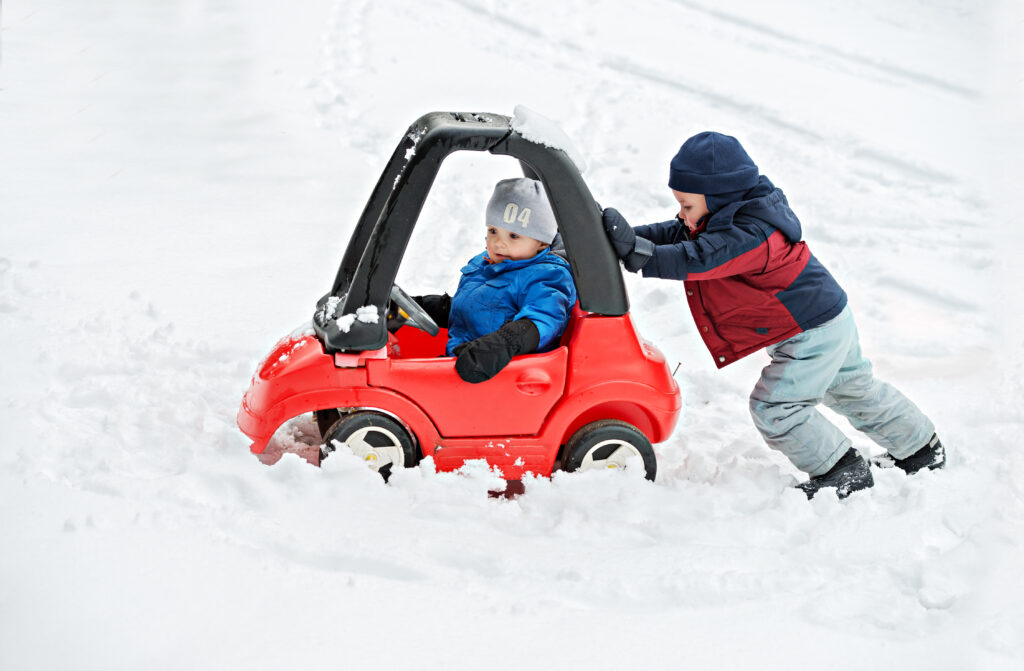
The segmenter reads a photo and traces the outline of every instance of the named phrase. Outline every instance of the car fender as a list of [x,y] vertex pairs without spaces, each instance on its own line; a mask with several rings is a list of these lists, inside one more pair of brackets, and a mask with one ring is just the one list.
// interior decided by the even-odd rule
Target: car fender
[[400,394],[383,389],[367,387],[365,358],[380,355],[372,353],[337,355],[327,354],[314,336],[284,337],[267,358],[259,366],[243,399],[237,418],[238,427],[253,440],[250,451],[261,454],[274,433],[285,421],[308,412],[330,408],[378,408],[401,419],[411,430],[425,452],[432,453],[438,434],[431,420],[416,404]]
[[439,439],[439,434],[427,415],[415,404],[399,394],[386,390],[357,387],[349,387],[300,393],[282,398],[272,405],[255,413],[244,401],[238,415],[238,425],[253,441],[250,450],[257,454],[263,453],[273,433],[285,422],[304,413],[332,408],[354,408],[376,410],[392,416],[409,429],[413,437],[419,444],[424,455],[432,454]]
[[573,433],[586,424],[603,419],[616,419],[630,423],[645,434],[652,443],[662,442],[670,436],[678,420],[682,404],[678,391],[664,392],[646,384],[627,381],[612,381],[600,384],[596,384],[567,397],[555,407],[548,421],[545,433],[558,439],[560,444],[566,443]]

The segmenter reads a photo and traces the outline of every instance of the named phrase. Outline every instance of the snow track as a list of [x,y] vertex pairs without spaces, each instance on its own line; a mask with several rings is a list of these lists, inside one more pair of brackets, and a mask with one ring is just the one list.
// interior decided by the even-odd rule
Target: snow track
[[[992,176],[1017,139],[992,120],[1017,118],[991,91],[986,50],[1002,7],[961,2],[702,3],[685,0],[502,3],[462,0],[415,3],[315,0],[301,13],[272,2],[178,0],[145,9],[130,1],[78,5],[44,1],[4,7],[0,107],[0,408],[0,516],[7,540],[0,555],[0,669],[380,667],[466,669],[497,664],[539,668],[786,668],[827,658],[830,668],[1017,669],[1024,660],[1024,594],[1017,576],[1024,553],[1024,424],[1019,300],[1021,236],[1003,224]],[[676,283],[626,278],[638,329],[680,366],[685,408],[677,433],[660,447],[658,482],[594,472],[527,482],[526,495],[511,501],[487,498],[496,477],[473,464],[460,474],[436,474],[427,463],[395,474],[387,487],[352,456],[337,452],[318,470],[291,453],[269,468],[250,455],[233,419],[250,374],[276,339],[306,319],[333,277],[350,230],[395,143],[413,118],[438,108],[509,113],[519,102],[559,121],[588,158],[587,180],[596,198],[638,224],[673,216],[665,164],[688,134],[711,128],[738,135],[767,175],[787,192],[814,251],[848,291],[875,372],[906,392],[934,418],[951,456],[948,470],[907,479],[897,470],[877,471],[875,488],[841,502],[823,494],[810,502],[790,486],[801,476],[762,443],[747,414],[746,397],[765,361],[758,354],[717,372],[697,336]],[[438,177],[397,279],[411,294],[455,289],[459,267],[483,245],[482,213],[494,181],[517,173],[514,161],[482,154],[452,156]],[[278,439],[296,449],[311,441],[301,420]],[[879,451],[850,429],[856,448]]]

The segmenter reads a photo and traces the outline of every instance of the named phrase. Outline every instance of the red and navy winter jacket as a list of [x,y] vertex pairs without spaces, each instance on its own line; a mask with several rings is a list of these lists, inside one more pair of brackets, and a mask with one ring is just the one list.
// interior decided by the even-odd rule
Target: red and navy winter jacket
[[728,203],[710,215],[692,235],[682,221],[676,220],[633,228],[637,235],[655,243],[655,252],[643,268],[643,276],[683,280],[687,298],[696,326],[719,369],[759,349],[815,327],[837,316],[847,304],[847,295],[801,239],[801,225],[782,192],[762,175],[758,184],[743,196],[744,200]]

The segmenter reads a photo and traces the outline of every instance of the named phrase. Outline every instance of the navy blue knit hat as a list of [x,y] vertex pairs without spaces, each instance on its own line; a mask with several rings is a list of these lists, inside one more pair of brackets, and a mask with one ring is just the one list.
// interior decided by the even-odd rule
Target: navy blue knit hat
[[679,192],[699,194],[721,194],[747,190],[758,184],[758,168],[736,138],[716,132],[702,132],[686,140],[670,164],[669,187]]

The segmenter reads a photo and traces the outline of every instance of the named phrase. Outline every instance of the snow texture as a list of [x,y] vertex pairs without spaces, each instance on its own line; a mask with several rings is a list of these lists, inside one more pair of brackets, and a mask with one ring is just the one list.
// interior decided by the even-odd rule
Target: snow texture
[[347,313],[336,319],[336,323],[340,330],[346,333],[350,331],[351,327],[356,320],[356,315],[351,313]]
[[373,306],[363,306],[356,309],[356,313],[351,313],[345,314],[335,320],[341,330],[346,333],[350,330],[352,325],[357,321],[364,323],[379,323],[379,317],[377,308]]
[[563,151],[567,154],[581,173],[586,173],[587,165],[582,153],[575,146],[570,138],[558,124],[523,105],[516,105],[511,123],[511,128],[530,141]]
[[315,335],[315,329],[311,320],[307,320],[291,331],[289,337],[293,339],[297,339],[302,337]]
[[[1023,231],[1009,198],[1023,181],[1022,4],[1014,2],[666,0],[549,2],[312,0],[295,6],[269,0],[3,2],[0,35],[0,461],[0,669],[475,669],[502,664],[534,669],[907,669],[999,671],[1024,668],[1024,469]],[[395,473],[387,486],[354,455],[340,450],[316,469],[318,431],[308,415],[284,423],[261,464],[234,423],[240,400],[257,365],[331,287],[347,239],[382,170],[410,123],[426,112],[472,109],[508,115],[520,101],[556,121],[589,157],[588,188],[634,224],[670,219],[677,211],[665,181],[669,160],[686,137],[708,128],[738,136],[763,171],[787,192],[813,251],[845,287],[876,374],[901,388],[934,419],[949,450],[948,469],[907,478],[897,469],[877,469],[875,487],[841,501],[823,494],[809,502],[791,486],[804,477],[764,444],[750,422],[746,398],[767,359],[758,353],[718,372],[695,332],[679,283],[626,276],[638,332],[665,352],[684,392],[684,414],[673,436],[660,446],[657,482],[602,472],[529,480],[516,500],[488,498],[500,481],[479,462],[458,473],[436,473],[430,460]],[[497,180],[522,174],[516,161],[484,152],[459,152],[446,160],[426,201],[396,280],[411,294],[453,292],[463,263],[483,249],[485,205]],[[882,450],[831,414],[865,454]]]
[[379,323],[379,315],[377,307],[373,306],[363,306],[358,308],[357,308],[355,316],[358,321],[365,323]]
[[318,316],[320,322],[325,323],[330,320],[335,318],[338,306],[340,305],[343,299],[340,297],[331,295],[328,298],[320,308],[320,312]]

